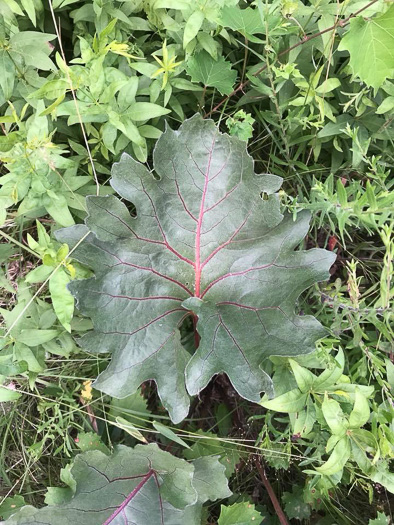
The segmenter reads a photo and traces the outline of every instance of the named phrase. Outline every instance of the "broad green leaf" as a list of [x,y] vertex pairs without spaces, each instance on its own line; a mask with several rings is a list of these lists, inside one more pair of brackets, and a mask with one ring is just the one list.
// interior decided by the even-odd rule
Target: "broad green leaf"
[[228,482],[225,473],[225,466],[220,463],[217,456],[204,456],[198,458],[193,461],[194,470],[193,481],[193,485],[197,491],[198,495],[198,502],[202,504],[209,500],[214,501],[218,499],[223,499],[229,497],[232,493],[228,486]]
[[359,428],[363,426],[368,422],[370,414],[369,404],[367,398],[357,389],[355,393],[355,401],[353,409],[349,417],[349,428]]
[[294,389],[283,394],[271,400],[267,400],[263,399],[260,403],[261,405],[270,410],[287,413],[293,413],[301,411],[305,406],[307,399],[308,395],[307,393],[303,393],[298,389]]
[[184,29],[183,42],[183,47],[186,48],[187,44],[196,36],[201,27],[204,20],[204,14],[202,10],[197,10],[189,17],[187,21]]
[[348,427],[348,423],[343,413],[342,409],[340,405],[337,401],[326,396],[322,404],[322,411],[327,424],[333,434],[338,435],[344,435]]
[[17,337],[18,342],[25,344],[30,347],[33,347],[47,342],[51,340],[59,334],[59,330],[50,330],[28,329],[23,329]]
[[15,401],[21,397],[21,394],[14,390],[5,386],[0,386],[0,402],[4,402]]
[[295,378],[297,385],[301,392],[305,393],[310,391],[316,378],[316,376],[306,368],[300,366],[294,359],[288,359]]
[[343,468],[350,456],[350,442],[348,437],[344,436],[339,440],[337,444],[334,448],[329,458],[322,466],[316,467],[316,471],[322,474],[329,476],[335,474],[343,469]]
[[[72,523],[80,523],[84,525],[157,525],[171,523],[182,525],[199,525],[201,521],[201,502],[230,495],[222,467],[215,458],[197,460],[194,465],[161,450],[154,444],[138,445],[133,449],[119,445],[113,455],[109,456],[97,450],[86,452],[77,456],[71,469],[70,474],[75,483],[75,491],[67,501],[39,509],[29,506],[25,506],[14,514],[8,521],[9,525],[68,525]],[[208,468],[212,477],[207,484],[202,485],[202,478],[207,475]]]
[[[197,395],[217,373],[225,372],[239,394],[250,401],[259,402],[262,390],[273,394],[272,382],[264,370],[264,360],[271,355],[300,355],[314,350],[316,340],[324,335],[324,330],[312,316],[294,314],[296,298],[312,283],[326,278],[335,254],[322,250],[294,251],[308,231],[309,215],[301,212],[295,222],[289,215],[283,221],[276,192],[282,182],[274,175],[255,175],[245,144],[234,137],[220,134],[213,122],[196,116],[182,123],[178,131],[166,130],[157,142],[153,156],[156,178],[143,166],[125,154],[113,168],[111,185],[123,199],[134,204],[137,217],[132,217],[126,204],[115,197],[88,197],[86,228],[80,225],[58,232],[58,239],[72,247],[89,229],[91,233],[75,251],[72,256],[92,268],[96,278],[70,283],[69,288],[77,300],[79,311],[92,318],[95,329],[80,340],[82,347],[89,352],[113,352],[111,364],[94,383],[96,388],[120,399],[135,392],[141,383],[149,379],[155,380],[161,400],[176,423],[186,417],[189,403],[188,394]],[[179,327],[192,313],[198,318],[197,329],[201,341],[192,356],[181,345]]]
[[29,99],[33,99],[38,98],[38,99],[45,98],[50,100],[57,99],[63,95],[69,86],[69,82],[65,79],[54,79],[46,82],[40,88],[29,95]]
[[148,120],[170,113],[170,110],[156,104],[145,102],[133,102],[128,108],[123,115],[125,118],[129,118],[134,121],[144,121]]
[[157,431],[168,439],[177,443],[181,445],[186,448],[190,448],[190,446],[181,438],[174,433],[171,429],[160,423],[155,421],[152,422],[153,426]]
[[227,27],[240,32],[245,35],[252,35],[260,33],[265,33],[265,28],[258,9],[253,9],[249,7],[245,9],[241,9],[237,7],[233,7],[225,6],[221,13],[220,22],[223,27]]
[[22,56],[25,63],[36,68],[44,70],[55,70],[56,68],[49,56],[52,51],[52,48],[49,43],[56,38],[56,35],[31,31],[24,31],[14,34],[10,39],[10,53],[16,53]]
[[220,56],[216,62],[207,52],[203,50],[189,59],[187,63],[187,73],[190,75],[193,82],[201,82],[205,86],[214,87],[222,94],[229,94],[232,92],[234,83],[236,79],[237,75],[236,71],[231,69],[231,63],[225,60],[223,56]]
[[71,332],[71,325],[70,325],[74,310],[74,298],[68,290],[67,286],[70,281],[70,278],[62,266],[49,280],[49,289],[54,310],[60,322],[68,332]]
[[264,518],[261,513],[255,510],[255,505],[251,503],[247,502],[243,502],[239,503],[236,503],[230,506],[221,505],[221,509],[219,518],[218,525],[249,525],[253,524],[260,525]]
[[350,28],[341,41],[338,48],[340,50],[347,50],[350,54],[350,64],[355,75],[362,79],[367,85],[377,89],[381,86],[386,79],[394,77],[394,7],[392,4],[385,13],[367,20],[361,16],[354,18],[350,20]]

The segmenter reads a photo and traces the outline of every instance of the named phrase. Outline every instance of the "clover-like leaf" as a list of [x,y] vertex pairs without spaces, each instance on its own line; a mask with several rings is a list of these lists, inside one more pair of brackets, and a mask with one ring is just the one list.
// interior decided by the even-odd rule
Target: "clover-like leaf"
[[[112,456],[108,456],[99,451],[90,451],[77,456],[71,470],[72,479],[75,480],[75,491],[65,503],[49,506],[39,509],[29,506],[24,507],[13,515],[7,522],[11,525],[69,525],[77,523],[85,525],[161,525],[169,523],[176,525],[198,525],[201,521],[201,503],[211,499],[230,495],[223,467],[216,458],[209,458],[210,475],[212,480],[202,487],[200,477],[207,474],[203,465],[194,465],[161,450],[154,444],[138,445],[133,449],[120,445]],[[194,479],[195,473],[199,477]]]
[[[226,373],[239,394],[250,401],[259,402],[262,390],[273,396],[272,381],[263,369],[265,359],[272,355],[295,356],[313,351],[316,340],[325,334],[321,326],[312,316],[295,315],[295,304],[300,293],[313,283],[326,278],[335,255],[320,249],[294,251],[308,231],[309,215],[301,212],[295,222],[289,215],[284,219],[280,212],[278,195],[281,179],[273,175],[256,175],[244,141],[219,133],[214,123],[196,116],[184,122],[178,131],[166,130],[157,142],[153,155],[155,176],[144,166],[125,154],[113,168],[111,184],[124,201],[114,197],[88,197],[86,226],[74,226],[58,232],[58,238],[73,247],[90,229],[90,233],[72,255],[95,271],[95,278],[70,283],[69,288],[77,300],[80,311],[92,318],[94,330],[81,338],[81,346],[90,352],[113,352],[111,364],[96,380],[94,387],[119,399],[133,393],[144,380],[155,379],[161,399],[175,423],[187,416],[189,403],[188,394],[197,395],[215,374]],[[181,344],[179,328],[188,316],[194,318],[196,349],[192,357]]]

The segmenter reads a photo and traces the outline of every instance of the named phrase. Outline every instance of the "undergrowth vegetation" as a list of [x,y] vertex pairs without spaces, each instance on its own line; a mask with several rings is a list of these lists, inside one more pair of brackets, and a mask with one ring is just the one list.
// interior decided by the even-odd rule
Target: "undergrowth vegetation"
[[394,254],[394,4],[383,0],[254,0],[0,0],[0,336],[0,518],[11,524],[225,524],[387,525],[393,522],[394,396],[393,264]]

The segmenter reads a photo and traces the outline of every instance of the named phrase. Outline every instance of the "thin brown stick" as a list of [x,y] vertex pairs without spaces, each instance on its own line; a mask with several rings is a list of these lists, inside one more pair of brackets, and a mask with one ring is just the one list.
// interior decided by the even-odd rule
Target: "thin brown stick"
[[266,489],[279,520],[281,525],[289,525],[286,517],[274,492],[270,483],[267,477],[259,456],[255,456],[255,464],[265,488]]
[[[308,36],[304,36],[300,41],[279,53],[276,57],[274,61],[275,62],[282,56],[311,40],[333,30],[336,30],[338,26],[343,27],[349,23],[351,19],[357,16],[377,2],[379,0],[372,0],[372,1],[354,13],[353,13],[343,20],[336,21],[335,24],[323,30]],[[242,82],[228,95],[223,99],[209,112],[205,114],[204,118],[207,118],[217,111],[224,103],[246,87],[250,82],[249,78],[248,80]],[[268,65],[265,65],[252,75],[257,77],[257,76],[267,69]]]

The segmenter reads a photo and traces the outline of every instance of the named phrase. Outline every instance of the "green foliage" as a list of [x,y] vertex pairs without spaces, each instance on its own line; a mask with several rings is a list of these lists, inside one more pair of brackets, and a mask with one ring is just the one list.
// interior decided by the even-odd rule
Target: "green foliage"
[[341,41],[339,50],[347,50],[350,54],[350,64],[354,74],[358,76],[368,85],[376,89],[380,88],[386,79],[394,77],[394,7],[391,5],[385,13],[370,20],[366,20],[360,16],[350,21],[350,28]]

